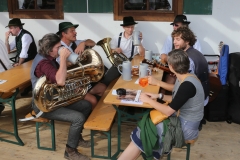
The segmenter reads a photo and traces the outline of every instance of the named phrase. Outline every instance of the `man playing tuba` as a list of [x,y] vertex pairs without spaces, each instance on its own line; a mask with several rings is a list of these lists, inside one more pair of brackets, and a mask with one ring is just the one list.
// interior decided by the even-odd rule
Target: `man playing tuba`
[[[39,49],[38,53],[34,59],[32,64],[31,73],[31,82],[34,89],[37,81],[41,76],[45,75],[49,83],[55,84],[55,83],[59,86],[64,86],[66,82],[67,74],[67,59],[71,53],[67,48],[62,48],[60,51],[60,59],[61,59],[60,63],[56,63],[56,58],[59,56],[58,51],[61,45],[61,39],[55,34],[51,33],[45,35],[39,42]],[[83,140],[82,133],[83,126],[85,122],[91,111],[91,103],[85,100],[80,100],[70,104],[64,107],[61,107],[55,110],[49,112],[45,112],[40,116],[51,120],[55,120],[69,122],[71,123],[69,131],[68,138],[64,155],[65,158],[68,159],[89,160],[88,157],[78,152],[77,147],[88,142]],[[40,111],[33,101],[32,107],[37,115]]]
[[[70,51],[75,53],[81,55],[86,47],[93,47],[95,46],[95,42],[94,41],[90,39],[82,40],[78,40],[76,39],[77,35],[76,28],[80,25],[76,24],[72,24],[71,22],[63,22],[59,23],[59,30],[56,34],[61,38],[61,44],[65,47],[69,49]],[[87,93],[84,98],[84,99],[88,101],[92,104],[92,108],[94,108],[96,106],[97,102],[97,100],[95,96],[91,94]],[[89,89],[93,87],[95,83],[90,83],[89,88]],[[60,61],[59,58],[57,59],[58,63]],[[90,146],[90,142],[88,146],[89,148]]]

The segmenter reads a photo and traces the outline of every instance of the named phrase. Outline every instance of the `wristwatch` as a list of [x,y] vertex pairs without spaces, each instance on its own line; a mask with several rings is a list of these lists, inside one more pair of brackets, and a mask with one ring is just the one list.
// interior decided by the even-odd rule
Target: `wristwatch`
[[158,98],[161,100],[163,99],[164,95],[161,93],[160,93]]

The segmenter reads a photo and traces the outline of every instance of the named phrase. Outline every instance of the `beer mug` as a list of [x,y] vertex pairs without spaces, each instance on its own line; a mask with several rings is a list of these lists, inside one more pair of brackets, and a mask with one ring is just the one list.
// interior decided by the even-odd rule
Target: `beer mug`
[[133,31],[133,35],[132,38],[134,47],[135,46],[139,46],[141,44],[140,35],[140,31]]
[[141,63],[139,67],[139,78],[145,77],[146,76],[151,75],[151,69],[148,68],[148,64],[144,63]]
[[150,50],[145,50],[145,59],[150,60],[151,62],[152,58],[152,51]]
[[[79,55],[73,52],[72,52],[67,59],[67,60],[73,64],[76,64],[79,58]],[[58,53],[60,56],[60,52],[62,48],[66,48],[63,46],[59,48]]]
[[[132,69],[131,62],[129,61],[123,61],[122,64],[118,65],[118,67],[117,67],[120,74],[121,72],[123,80],[128,81],[132,80],[131,75],[132,77],[131,72],[131,67]],[[122,71],[121,71],[119,67],[122,67]]]

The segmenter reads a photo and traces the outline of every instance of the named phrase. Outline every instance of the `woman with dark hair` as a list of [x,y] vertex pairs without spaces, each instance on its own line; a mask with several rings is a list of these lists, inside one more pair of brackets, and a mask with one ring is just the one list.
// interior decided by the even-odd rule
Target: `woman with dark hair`
[[[187,140],[192,140],[198,138],[198,127],[201,120],[203,116],[204,100],[204,92],[201,83],[195,75],[188,73],[189,65],[189,59],[187,55],[182,49],[177,49],[170,52],[168,56],[168,62],[170,70],[176,75],[177,79],[175,83],[172,95],[168,95],[147,93],[142,93],[140,96],[140,100],[151,105],[155,109],[159,111],[168,116],[175,116],[177,111],[180,110],[179,119],[181,123],[181,127],[184,139]],[[153,156],[156,160],[160,158],[162,154],[163,148],[162,136],[164,131],[163,126],[163,121],[155,125],[158,139],[157,139],[156,143],[158,143],[159,148],[155,149],[144,146],[143,140],[140,136],[142,132],[147,132],[145,130],[141,131],[139,126],[132,132],[130,137],[132,141],[129,145],[120,156],[118,160],[124,160],[126,159],[131,160],[135,160],[139,156],[141,152],[146,153],[147,150],[151,149],[150,157],[147,158],[151,160]],[[156,101],[157,98],[167,102],[172,102],[168,105],[162,104]]]
[[[61,46],[60,39],[56,34],[51,33],[45,35],[39,42],[39,52],[36,56],[32,63],[31,76],[31,80],[33,88],[35,87],[37,81],[41,76],[45,75],[47,80],[51,83],[56,84],[59,86],[64,86],[66,81],[67,75],[67,59],[71,52],[66,48],[60,49],[60,58],[61,60],[59,65],[56,61],[56,58],[59,56],[58,51]],[[68,138],[64,155],[64,158],[71,160],[89,160],[88,157],[78,152],[77,148],[80,144],[85,143],[84,138],[83,140],[82,134],[83,126],[87,118],[90,113],[92,108],[91,103],[85,100],[80,100],[69,105],[49,112],[45,112],[40,116],[51,120],[55,120],[69,122],[71,123],[68,135]],[[33,100],[32,107],[35,113],[38,114],[40,111],[36,105]]]

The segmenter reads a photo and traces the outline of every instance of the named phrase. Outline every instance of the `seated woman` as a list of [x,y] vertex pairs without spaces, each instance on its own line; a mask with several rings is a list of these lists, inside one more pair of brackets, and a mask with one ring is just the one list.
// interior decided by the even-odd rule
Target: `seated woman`
[[[185,51],[178,49],[169,52],[168,62],[170,70],[176,75],[177,79],[175,83],[172,95],[155,94],[147,93],[143,93],[140,95],[140,99],[142,102],[149,103],[152,107],[168,116],[173,116],[180,109],[179,120],[180,120],[184,138],[186,140],[192,140],[198,138],[198,128],[199,124],[203,117],[204,101],[204,93],[202,85],[195,75],[188,73],[189,65],[189,59]],[[140,138],[141,129],[138,126],[131,134],[131,142],[129,145],[120,156],[119,160],[134,160],[147,148],[143,149],[142,141]],[[159,122],[161,123],[156,124],[157,133],[159,136],[158,142],[159,144],[159,150],[153,150],[152,154],[155,159],[159,159],[162,154],[163,144],[162,140],[163,126],[163,122]],[[171,102],[169,105],[162,104],[156,101],[156,97],[164,101]]]

